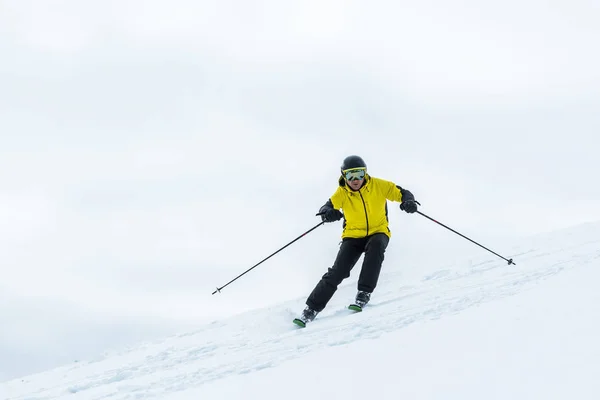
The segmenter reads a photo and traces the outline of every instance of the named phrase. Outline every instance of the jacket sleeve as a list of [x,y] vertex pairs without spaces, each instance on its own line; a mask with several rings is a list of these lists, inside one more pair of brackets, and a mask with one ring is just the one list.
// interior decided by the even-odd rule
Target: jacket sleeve
[[402,202],[411,200],[413,201],[415,200],[414,196],[410,191],[399,186],[390,181],[379,179],[378,182],[382,185],[382,189],[384,194],[387,199],[391,201]]
[[393,183],[393,182],[377,178],[373,178],[375,183],[379,188],[379,190],[387,200],[398,202],[402,202],[402,189],[398,186]]
[[336,191],[326,203],[320,208],[319,213],[321,213],[329,209],[336,209],[338,210],[342,208],[346,197],[345,196],[342,188],[338,188]]

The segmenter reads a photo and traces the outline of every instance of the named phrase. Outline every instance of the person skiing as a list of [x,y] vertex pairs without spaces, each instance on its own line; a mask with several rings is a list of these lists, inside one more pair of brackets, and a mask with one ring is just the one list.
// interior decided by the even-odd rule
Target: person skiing
[[333,265],[322,277],[306,300],[306,307],[299,318],[294,319],[294,323],[303,327],[310,322],[324,309],[342,281],[350,276],[350,272],[364,252],[364,258],[361,269],[355,302],[348,307],[359,312],[368,303],[378,281],[385,251],[392,233],[388,227],[387,200],[400,202],[400,209],[408,213],[416,212],[418,203],[411,192],[389,181],[370,176],[367,172],[367,166],[363,159],[355,154],[345,158],[342,162],[338,188],[328,201],[321,207],[318,214],[324,222],[329,223],[344,219],[341,245]]

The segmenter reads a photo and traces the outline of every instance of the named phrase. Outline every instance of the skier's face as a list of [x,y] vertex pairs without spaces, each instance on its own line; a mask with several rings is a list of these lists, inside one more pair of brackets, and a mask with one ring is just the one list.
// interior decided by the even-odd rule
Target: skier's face
[[348,185],[349,186],[354,190],[359,190],[361,187],[364,181],[364,178],[359,180],[354,180],[346,181]]
[[348,185],[354,190],[359,190],[363,183],[366,175],[366,170],[363,166],[362,168],[357,168],[345,170],[343,172],[345,178]]

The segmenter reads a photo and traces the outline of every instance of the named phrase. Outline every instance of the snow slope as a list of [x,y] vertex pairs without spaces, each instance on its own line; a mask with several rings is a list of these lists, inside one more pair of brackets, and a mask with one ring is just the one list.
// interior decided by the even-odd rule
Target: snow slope
[[401,270],[387,269],[368,309],[361,314],[352,314],[344,307],[356,292],[352,278],[342,286],[326,310],[306,329],[296,328],[290,321],[302,309],[303,299],[217,321],[196,331],[151,343],[100,359],[82,362],[0,384],[0,399],[106,399],[157,398],[171,400],[204,399],[366,399],[600,399],[600,292],[596,289],[600,278],[600,224],[595,223],[531,238],[508,252],[518,265],[510,266],[490,254],[440,267],[415,281],[403,282]]

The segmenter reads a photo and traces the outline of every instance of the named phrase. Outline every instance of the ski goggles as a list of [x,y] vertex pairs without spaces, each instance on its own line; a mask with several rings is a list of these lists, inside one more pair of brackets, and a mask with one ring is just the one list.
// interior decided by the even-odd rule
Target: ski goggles
[[366,173],[366,169],[364,168],[353,168],[355,169],[351,169],[345,170],[343,172],[344,176],[347,181],[361,180],[365,178]]

